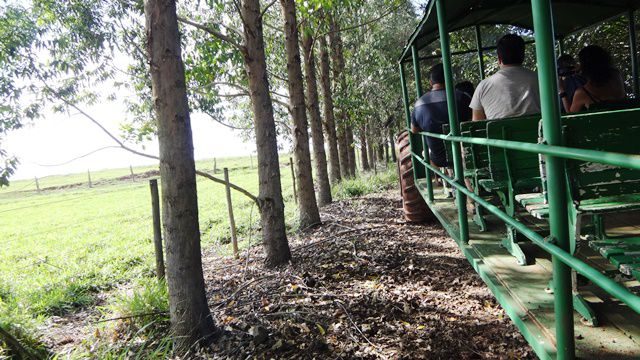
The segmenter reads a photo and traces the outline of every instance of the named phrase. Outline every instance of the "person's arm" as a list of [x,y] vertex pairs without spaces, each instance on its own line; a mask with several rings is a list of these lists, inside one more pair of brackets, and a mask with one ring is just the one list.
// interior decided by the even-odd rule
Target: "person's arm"
[[586,106],[588,103],[589,99],[587,95],[583,89],[581,88],[580,88],[575,91],[572,103],[568,112],[573,113],[578,112],[586,108]]
[[483,109],[472,109],[472,119],[473,121],[480,120],[484,120],[486,119],[486,115]]
[[412,121],[411,126],[411,130],[413,134],[414,132],[414,134],[418,133],[422,131],[422,129],[414,123]]
[[471,116],[472,121],[481,120],[486,119],[486,115],[484,111],[484,108],[482,104],[481,98],[483,95],[486,82],[485,83],[486,79],[479,83],[474,93],[470,102],[469,107],[472,111]]
[[571,102],[567,95],[565,85],[566,78],[562,77],[561,76],[558,80],[558,90],[561,102],[561,106],[562,105],[565,112],[570,112],[571,104]]

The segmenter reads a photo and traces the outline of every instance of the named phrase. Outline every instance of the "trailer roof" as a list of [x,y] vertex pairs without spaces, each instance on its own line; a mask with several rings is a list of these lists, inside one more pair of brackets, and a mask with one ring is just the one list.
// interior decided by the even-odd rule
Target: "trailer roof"
[[[530,0],[446,0],[444,3],[446,11],[449,32],[477,25],[490,24],[505,24],[514,25],[526,29],[533,29],[533,24]],[[631,9],[640,8],[640,0],[564,0],[552,1],[554,23],[556,36],[561,38],[571,33],[585,28],[624,13]],[[403,52],[402,61],[410,55],[410,45],[415,44],[419,50],[439,38],[437,16],[434,4],[436,0],[428,0],[425,13],[419,24],[410,37]]]

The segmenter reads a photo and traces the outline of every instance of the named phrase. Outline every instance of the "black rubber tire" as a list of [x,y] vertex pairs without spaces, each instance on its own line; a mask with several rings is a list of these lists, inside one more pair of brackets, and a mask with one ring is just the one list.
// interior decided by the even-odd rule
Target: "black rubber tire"
[[401,194],[405,219],[409,222],[429,222],[433,220],[434,216],[416,187],[414,180],[413,167],[410,148],[409,137],[409,133],[406,130],[397,136],[396,144],[397,154],[397,162]]

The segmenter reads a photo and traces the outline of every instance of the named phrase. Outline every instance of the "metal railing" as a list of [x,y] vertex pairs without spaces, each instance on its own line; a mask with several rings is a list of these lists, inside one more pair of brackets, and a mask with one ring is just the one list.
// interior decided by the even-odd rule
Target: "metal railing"
[[[433,202],[432,174],[439,176],[458,190],[457,203],[460,241],[465,244],[468,240],[468,223],[466,209],[467,196],[527,237],[545,251],[552,255],[552,269],[554,288],[554,304],[557,359],[575,359],[575,351],[571,273],[572,268],[611,295],[619,299],[640,314],[640,297],[633,294],[628,289],[571,255],[570,248],[567,201],[567,186],[564,171],[564,158],[596,162],[640,170],[640,156],[573,148],[563,146],[560,122],[560,106],[557,94],[557,81],[553,24],[550,0],[531,0],[531,6],[535,37],[541,104],[541,115],[545,139],[548,145],[493,139],[460,136],[457,120],[448,27],[444,0],[434,0],[428,3],[428,12],[436,11],[448,106],[450,134],[445,135],[426,132],[409,136],[415,179],[423,172],[415,165],[424,164],[428,202]],[[466,188],[460,147],[456,143],[476,144],[546,155],[547,183],[550,236],[545,238]],[[430,164],[425,143],[425,157],[417,155],[422,149],[420,135],[441,139],[450,143],[452,147],[454,178],[448,176]],[[414,37],[410,39],[410,45],[417,96],[422,96],[419,56]],[[400,64],[400,77],[407,127],[411,125],[411,115],[403,59]],[[479,30],[475,28],[480,70],[484,75]],[[637,78],[637,59],[634,58],[634,79]],[[406,48],[401,59],[406,57],[409,48]]]

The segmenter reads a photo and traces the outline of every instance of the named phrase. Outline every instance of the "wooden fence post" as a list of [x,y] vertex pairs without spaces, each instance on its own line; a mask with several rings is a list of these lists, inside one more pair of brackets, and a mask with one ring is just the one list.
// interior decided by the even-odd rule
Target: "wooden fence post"
[[36,188],[38,193],[41,193],[41,190],[39,185],[39,181],[37,177],[35,177],[35,182]]
[[235,221],[233,211],[230,183],[229,180],[228,168],[224,167],[224,175],[226,192],[226,196],[228,208],[230,228],[231,232],[231,237],[233,249],[234,258],[239,258],[238,249],[237,238]]
[[213,172],[215,175],[217,172],[217,162],[215,156],[213,160],[214,161]]
[[92,184],[90,170],[87,171],[88,177],[88,187],[91,188],[92,188]]
[[165,270],[163,254],[161,227],[159,195],[157,179],[153,179],[149,181],[151,194],[152,204],[153,231],[154,235],[154,246],[156,262],[156,274],[159,280],[165,278]]
[[131,181],[134,182],[135,182],[135,176],[132,166],[130,165]]
[[298,202],[297,196],[296,181],[294,167],[293,160],[291,156],[290,159],[290,166],[292,177],[293,189],[294,201],[296,205]]

